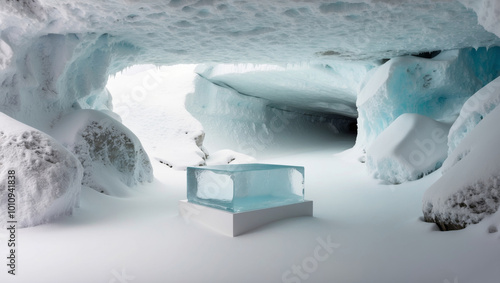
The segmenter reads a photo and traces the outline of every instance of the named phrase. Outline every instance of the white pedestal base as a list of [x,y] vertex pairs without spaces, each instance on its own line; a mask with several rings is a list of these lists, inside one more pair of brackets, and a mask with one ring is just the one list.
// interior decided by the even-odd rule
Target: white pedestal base
[[283,219],[302,216],[313,216],[313,201],[306,201],[299,203],[263,209],[238,213],[234,213],[196,204],[190,203],[186,200],[181,200],[179,203],[179,213],[186,221],[198,223],[213,229],[219,232],[232,237],[240,235],[246,232],[266,224]]

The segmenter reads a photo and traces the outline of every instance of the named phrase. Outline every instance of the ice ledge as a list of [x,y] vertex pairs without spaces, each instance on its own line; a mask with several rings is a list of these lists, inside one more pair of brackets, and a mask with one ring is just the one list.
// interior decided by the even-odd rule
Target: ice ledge
[[272,222],[288,218],[304,216],[313,216],[313,201],[306,200],[303,202],[275,207],[235,213],[191,203],[186,200],[179,200],[179,213],[188,223],[192,222],[200,224],[225,235],[233,237],[243,234],[249,231]]

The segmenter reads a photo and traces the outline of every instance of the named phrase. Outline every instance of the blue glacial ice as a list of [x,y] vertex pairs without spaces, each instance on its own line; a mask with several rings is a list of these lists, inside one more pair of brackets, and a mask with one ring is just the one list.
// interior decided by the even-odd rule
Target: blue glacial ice
[[187,197],[189,202],[224,210],[231,212],[241,212],[284,205],[303,202],[304,200],[304,168],[296,166],[273,165],[267,164],[240,164],[236,165],[220,165],[200,167],[187,167]]
[[490,49],[480,48],[476,50],[471,48],[459,50],[446,51],[431,59],[408,56],[391,59],[373,72],[358,95],[357,102],[359,115],[358,120],[359,131],[357,141],[357,145],[364,148],[373,142],[376,137],[398,117],[405,113],[413,113],[423,115],[438,121],[451,123],[458,117],[460,110],[467,99],[477,91],[495,78],[500,74],[500,69],[497,63],[500,57],[500,48],[496,47]]

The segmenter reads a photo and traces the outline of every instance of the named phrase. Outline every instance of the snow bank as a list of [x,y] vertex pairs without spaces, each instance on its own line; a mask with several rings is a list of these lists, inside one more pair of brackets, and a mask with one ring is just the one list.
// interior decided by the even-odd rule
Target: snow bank
[[469,97],[499,75],[500,68],[497,63],[500,59],[500,48],[496,47],[488,49],[482,48],[477,50],[469,49],[446,51],[431,59],[408,56],[392,59],[377,69],[369,79],[358,96],[357,103],[359,114],[358,122],[359,132],[357,140],[357,146],[366,147],[390,124],[403,113],[414,113],[423,115],[442,122],[453,122],[457,117],[462,106]]
[[52,135],[78,157],[84,169],[82,184],[105,194],[118,196],[123,195],[120,186],[112,185],[120,182],[128,186],[132,186],[141,183],[153,181],[153,171],[148,157],[137,137],[121,123],[99,111],[93,110],[79,110],[71,113],[61,118],[54,127]]
[[443,175],[426,192],[423,199],[423,211],[426,221],[437,223],[442,230],[451,230],[464,228],[468,225],[478,223],[486,216],[496,212],[500,204],[500,151],[500,133],[497,129],[500,118],[500,110],[498,106],[482,120],[462,141],[453,151],[443,164]]
[[466,101],[461,110],[459,116],[452,126],[449,133],[448,139],[449,153],[451,153],[460,143],[467,134],[489,113],[498,105],[500,104],[500,77],[499,77],[488,84],[477,92]]
[[447,155],[447,135],[449,128],[448,124],[438,122],[434,120],[424,116],[416,114],[404,114],[400,116],[383,131],[366,150],[366,164],[369,171],[377,178],[385,180],[389,182],[398,184],[407,181],[418,179],[437,169],[441,166]]
[[15,183],[16,209],[15,214],[19,227],[30,227],[48,222],[60,216],[71,214],[74,207],[78,205],[83,169],[77,158],[51,137],[46,134],[19,122],[0,112],[0,204],[3,208],[0,213],[0,225],[6,225],[9,219],[7,212],[8,192],[7,188],[9,171],[14,170]]

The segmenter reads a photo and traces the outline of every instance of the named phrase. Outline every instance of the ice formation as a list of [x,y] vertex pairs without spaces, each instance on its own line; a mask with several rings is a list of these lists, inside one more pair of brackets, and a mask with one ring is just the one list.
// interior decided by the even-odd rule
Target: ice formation
[[363,79],[370,69],[374,68],[377,64],[368,62],[344,61],[339,60],[317,65],[304,64],[281,66],[277,65],[229,64],[221,64],[213,66],[201,65],[195,70],[199,75],[217,85],[233,89],[242,94],[262,98],[268,100],[269,104],[296,111],[310,113],[336,114],[357,118],[356,97]]
[[500,151],[498,146],[500,142],[500,132],[492,129],[496,129],[500,118],[500,108],[496,107],[491,113],[487,114],[481,122],[472,130],[465,137],[452,152],[443,164],[443,174],[426,192],[423,199],[423,211],[426,221],[437,223],[442,230],[449,230],[462,229],[468,225],[477,223],[487,216],[496,212],[500,204],[500,162]]
[[128,186],[132,186],[144,182],[151,182],[153,178],[153,172],[149,158],[137,137],[118,121],[99,111],[87,109],[75,111],[61,118],[56,124],[51,134],[73,153],[80,161],[84,169],[82,184],[105,194],[117,196],[125,195],[120,186],[112,185],[120,182]]
[[187,182],[188,189],[187,193],[188,201],[232,212],[240,212],[302,202],[304,201],[304,167],[264,164],[240,164],[238,165],[218,165],[202,167],[188,167],[187,173],[188,183]]
[[485,48],[456,50],[443,52],[431,59],[409,56],[394,58],[375,70],[356,99],[359,113],[357,145],[363,147],[367,146],[388,126],[400,115],[404,113],[414,113],[426,116],[442,122],[453,122],[457,117],[462,106],[467,99],[478,90],[500,74],[500,68],[497,63],[500,59],[500,48],[496,47],[486,50]]
[[[0,112],[0,205],[4,208],[0,212],[0,226],[7,225],[7,220],[16,220],[18,227],[28,227],[46,223],[60,216],[71,214],[79,202],[83,169],[78,159],[53,138],[44,133],[17,121]],[[10,197],[7,190],[8,176],[13,176],[15,180],[15,188],[13,192],[15,197],[14,205],[15,219],[10,219],[7,208],[7,204]],[[12,174],[7,174],[11,170],[16,171]]]
[[425,116],[414,114],[404,114],[400,116],[383,131],[366,150],[366,165],[370,172],[377,178],[385,180],[392,183],[401,183],[406,181],[415,180],[440,168],[447,156],[447,136],[449,129],[449,124],[441,123]]

